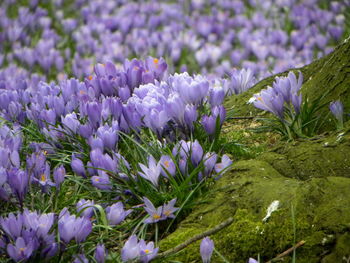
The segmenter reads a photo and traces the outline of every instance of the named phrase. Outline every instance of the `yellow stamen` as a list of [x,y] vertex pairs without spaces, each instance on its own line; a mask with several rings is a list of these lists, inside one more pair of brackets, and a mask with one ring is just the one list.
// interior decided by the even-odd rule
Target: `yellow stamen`
[[99,182],[100,179],[99,178],[95,178],[95,181],[98,182]]
[[45,174],[42,174],[41,177],[40,181],[41,180],[43,182],[47,181],[46,180],[46,178]]
[[43,154],[46,155],[47,155],[47,151],[43,151]]
[[257,97],[257,100],[262,101],[262,98],[261,97]]
[[166,211],[163,213],[167,216],[169,216],[171,214],[170,211]]
[[87,94],[84,92],[86,91],[80,90],[79,94],[80,92],[80,96],[81,95]]
[[160,219],[161,218],[160,215],[156,214],[152,216],[154,217],[152,218],[156,219]]
[[156,58],[152,60],[154,61],[153,62],[156,64],[158,64],[159,60]]
[[170,168],[168,167],[170,166],[169,161],[165,161],[164,164],[166,168]]
[[20,252],[24,252],[26,248],[20,248],[19,250]]
[[150,250],[146,249],[143,251],[147,254],[150,253]]
[[93,79],[93,76],[89,75],[91,76],[88,76],[88,79],[91,80]]

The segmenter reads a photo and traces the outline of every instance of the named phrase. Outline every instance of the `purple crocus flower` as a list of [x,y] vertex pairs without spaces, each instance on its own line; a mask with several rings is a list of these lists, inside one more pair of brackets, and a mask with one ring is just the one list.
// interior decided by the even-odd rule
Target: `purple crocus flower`
[[184,120],[188,128],[192,130],[193,128],[193,122],[195,122],[197,120],[198,116],[197,107],[194,105],[186,105],[184,113]]
[[203,149],[199,143],[198,140],[195,140],[191,145],[191,159],[192,163],[194,166],[198,166],[198,165],[201,161],[203,157]]
[[101,190],[111,190],[112,188],[112,186],[108,175],[106,172],[99,170],[98,173],[100,175],[96,176],[92,176],[91,179],[92,185],[97,188]]
[[248,261],[248,263],[260,263],[258,261],[253,258],[249,258]]
[[155,223],[161,220],[163,220],[162,217],[162,215],[163,207],[161,206],[156,209],[153,204],[148,198],[144,197],[143,196],[143,200],[145,205],[144,209],[146,210],[150,217],[145,220],[144,222],[147,223]]
[[73,263],[89,263],[89,261],[84,254],[79,254],[74,256],[74,260]]
[[91,218],[94,214],[94,201],[82,199],[76,204],[76,208],[78,213],[81,212],[81,215],[86,218]]
[[159,248],[154,248],[154,244],[153,242],[149,242],[148,245],[144,240],[140,240],[139,244],[140,256],[140,261],[143,263],[147,263],[150,261],[157,255]]
[[83,163],[80,159],[76,158],[74,155],[72,156],[71,167],[73,171],[74,172],[78,175],[84,177],[86,177],[86,171]]
[[210,175],[210,174],[213,170],[215,166],[217,159],[217,154],[215,153],[206,153],[204,157],[204,165],[205,167],[204,172],[206,176]]
[[343,120],[343,112],[344,112],[343,108],[343,104],[338,100],[337,101],[331,102],[329,107],[331,112],[339,122],[342,122]]
[[96,127],[100,122],[101,121],[101,117],[102,105],[97,102],[88,102],[86,106],[86,109],[88,117],[92,125]]
[[115,130],[107,125],[106,125],[99,127],[97,130],[97,136],[103,141],[103,145],[107,148],[114,151],[116,143],[118,139],[118,132],[119,131]]
[[227,168],[232,164],[232,160],[226,155],[223,155],[222,158],[221,163],[219,163],[215,165],[215,169],[216,173],[219,173]]
[[7,218],[1,217],[0,218],[0,225],[3,231],[13,240],[15,240],[22,235],[23,219],[23,218],[22,214],[18,214],[16,217],[13,213],[10,213]]
[[214,249],[214,243],[209,237],[205,237],[201,242],[200,247],[200,252],[202,259],[203,263],[210,263],[210,258],[211,260],[212,253]]
[[121,257],[123,262],[127,262],[127,261],[135,259],[140,256],[140,249],[137,237],[136,235],[131,235],[133,236],[130,236],[126,243],[124,245],[121,252]]
[[173,176],[174,176],[176,172],[176,167],[174,162],[171,157],[167,155],[163,155],[160,159],[159,163],[160,163],[162,167],[162,171],[161,172],[164,177],[168,177],[168,173],[169,174]]
[[26,228],[35,231],[37,237],[45,239],[48,238],[48,234],[51,228],[54,223],[55,217],[54,213],[42,214],[41,215],[36,212],[30,212],[29,210],[25,209],[22,215],[23,215],[23,223]]
[[59,190],[61,184],[62,184],[65,178],[66,173],[65,169],[63,165],[56,167],[53,172],[54,182],[55,180],[56,186]]
[[202,118],[201,123],[204,129],[208,135],[211,135],[215,133],[216,129],[216,117],[211,115],[211,116],[204,115]]
[[174,207],[175,204],[177,200],[176,198],[174,199],[173,199],[166,204],[163,205],[162,213],[162,217],[165,219],[170,218],[175,218],[175,215],[173,213],[179,209],[179,208]]
[[179,162],[179,168],[182,174],[183,175],[187,175],[187,159],[180,159]]
[[84,217],[77,217],[74,215],[70,215],[68,211],[67,210],[63,210],[60,215],[58,223],[58,230],[60,235],[60,239],[66,244],[68,244],[74,237],[77,243],[79,243],[83,242],[91,232],[92,230],[92,225],[90,220]]
[[239,94],[244,92],[251,88],[254,84],[255,83],[255,79],[252,71],[248,68],[248,69],[237,70],[232,73],[230,82],[229,83],[229,93]]
[[221,87],[215,86],[210,90],[209,95],[209,101],[212,107],[217,106],[222,104],[225,97],[225,92],[223,88]]
[[67,128],[68,128],[69,134],[71,131],[74,135],[77,132],[80,125],[80,123],[78,119],[77,120],[77,115],[74,113],[69,113],[71,114],[67,114],[64,118],[62,115],[61,120],[61,121],[64,127]]
[[105,245],[103,244],[98,244],[96,247],[94,255],[94,257],[97,262],[98,263],[104,263],[107,256],[107,250],[105,249]]
[[125,218],[127,216],[133,211],[131,210],[124,210],[124,206],[122,202],[119,202],[115,204],[106,208],[107,218],[108,221],[110,225],[117,225],[121,223]]
[[16,168],[12,168],[12,169],[8,171],[7,176],[8,184],[10,185],[11,189],[18,199],[21,204],[23,203],[26,194],[28,190],[29,178],[29,176],[27,172],[21,170]]
[[148,245],[144,240],[140,240],[140,242],[139,243],[136,235],[133,235],[129,237],[129,238],[122,249],[121,256],[123,262],[127,262],[131,260],[138,259],[143,263],[147,263],[151,260],[157,255],[159,248],[154,248],[154,243],[149,241]]
[[159,176],[161,172],[161,164],[156,162],[156,161],[152,155],[150,155],[148,159],[148,167],[147,167],[143,164],[139,163],[139,165],[142,170],[142,172],[139,172],[140,177],[141,176],[152,183],[153,185],[157,187],[158,185]]
[[18,237],[16,240],[15,245],[11,244],[8,244],[7,249],[7,251],[9,255],[14,261],[18,262],[22,261],[21,262],[28,260],[31,256],[35,247],[34,246],[34,242],[33,240],[29,240],[26,242],[22,237]]
[[284,107],[284,98],[282,94],[276,92],[272,87],[268,87],[267,89],[261,91],[260,94],[254,95],[254,101],[253,99],[254,106],[260,109],[267,111],[269,111],[277,116],[281,119],[283,119]]

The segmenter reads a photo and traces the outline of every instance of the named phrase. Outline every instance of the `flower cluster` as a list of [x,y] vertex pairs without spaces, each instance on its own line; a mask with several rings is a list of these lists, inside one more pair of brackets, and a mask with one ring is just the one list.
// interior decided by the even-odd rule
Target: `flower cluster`
[[157,255],[159,248],[154,248],[154,243],[152,242],[147,243],[142,239],[139,241],[136,235],[132,235],[126,242],[121,252],[121,257],[123,262],[128,262],[129,260],[133,260],[138,259],[143,263],[147,263],[149,262]]
[[254,106],[258,108],[275,114],[278,118],[283,119],[286,107],[286,103],[288,106],[293,105],[295,113],[299,114],[302,101],[302,97],[299,91],[303,82],[303,75],[299,71],[299,76],[298,80],[292,70],[287,77],[277,77],[273,83],[273,87],[269,87],[258,94],[254,95],[252,99]]
[[267,74],[281,72],[296,65],[300,66],[310,62],[315,56],[319,57],[331,50],[334,42],[340,40],[344,32],[346,5],[344,1],[328,1],[325,8],[322,1],[306,1],[298,3],[292,0],[274,2],[270,1],[251,0],[246,2],[236,1],[185,1],[160,3],[154,0],[136,2],[121,1],[93,2],[85,0],[72,1],[68,4],[63,1],[57,0],[44,5],[37,0],[21,5],[11,0],[3,0],[0,6],[1,50],[5,51],[0,57],[0,66],[20,68],[16,62],[29,72],[33,70],[49,77],[62,75],[64,70],[68,68],[76,77],[84,77],[90,73],[92,65],[97,61],[113,60],[122,63],[127,57],[152,54],[169,58],[172,68],[177,68],[195,65],[203,74],[210,72],[219,76],[224,74],[233,67],[244,67],[249,68],[261,77]]

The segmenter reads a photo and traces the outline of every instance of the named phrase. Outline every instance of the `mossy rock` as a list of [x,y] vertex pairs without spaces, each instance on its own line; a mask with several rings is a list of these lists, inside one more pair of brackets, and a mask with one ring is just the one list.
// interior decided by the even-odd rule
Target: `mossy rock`
[[[305,181],[285,177],[279,174],[271,165],[264,161],[254,160],[238,161],[233,167],[232,171],[217,182],[212,191],[205,197],[206,203],[199,205],[191,215],[179,225],[178,229],[159,244],[162,251],[175,247],[195,235],[203,232],[221,223],[232,216],[235,221],[229,226],[212,236],[217,250],[231,262],[245,262],[250,257],[256,257],[259,253],[263,260],[271,259],[293,245],[294,241],[306,240],[305,245],[297,250],[297,262],[319,262],[323,258],[328,263],[327,255],[335,249],[332,248],[350,241],[346,238],[337,239],[338,235],[344,233],[350,229],[350,178],[339,177],[315,178]],[[201,262],[199,252],[199,241],[166,260],[176,260],[182,262]],[[280,204],[279,209],[265,222],[261,221],[266,215],[266,209],[274,200],[278,200]],[[341,263],[341,258],[347,254],[338,253],[331,256],[337,258]],[[219,258],[214,254],[212,262],[220,262]],[[296,236],[294,237],[293,219],[295,221]],[[295,214],[293,218],[291,212],[292,206]]]
[[290,143],[281,142],[279,146],[272,150],[264,153],[257,158],[261,160],[264,160],[270,164],[280,173],[285,177],[296,178],[303,180],[305,180],[316,177],[342,176],[350,178],[350,122],[348,128],[341,132],[335,133],[334,135],[321,138],[302,141],[297,141]]
[[[344,105],[345,112],[350,112],[350,36],[330,54],[308,65],[301,68],[291,70],[297,73],[299,70],[304,75],[304,82],[301,91],[304,98],[307,97],[312,101],[313,101],[325,93],[325,97],[322,99],[321,103],[325,105],[322,110],[321,114],[328,113],[329,111],[328,106],[330,102],[340,98]],[[271,86],[276,76],[283,76],[287,75],[289,71],[269,77],[261,81],[245,93],[231,96],[225,103],[226,108],[233,109],[237,116],[256,116],[262,113],[262,111],[247,103],[252,96],[268,86]],[[328,130],[335,125],[329,125],[330,118],[326,118],[324,125],[327,131]]]

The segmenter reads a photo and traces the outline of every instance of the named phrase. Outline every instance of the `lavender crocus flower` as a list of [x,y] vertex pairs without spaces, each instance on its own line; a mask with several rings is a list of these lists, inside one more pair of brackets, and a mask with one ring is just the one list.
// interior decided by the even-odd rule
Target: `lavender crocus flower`
[[115,130],[107,125],[106,125],[99,127],[97,130],[97,135],[102,141],[104,146],[109,149],[112,150],[116,149],[115,148],[116,143],[118,139],[118,135],[117,130]]
[[212,253],[214,249],[214,243],[209,237],[205,237],[202,241],[200,245],[200,252],[202,259],[203,263],[210,263],[210,258],[211,260]]
[[137,237],[136,235],[131,235],[133,236],[130,236],[126,243],[124,245],[121,252],[121,257],[123,262],[127,262],[127,261],[135,259],[140,256],[140,249]]
[[184,120],[187,126],[190,130],[193,130],[193,122],[195,122],[197,120],[198,116],[197,107],[194,105],[186,105],[184,113]]
[[104,244],[98,244],[96,247],[94,255],[94,257],[97,262],[98,263],[104,263],[107,256],[107,251]]
[[11,189],[18,199],[21,205],[23,202],[26,194],[28,190],[29,178],[29,176],[27,172],[21,170],[16,168],[12,168],[12,169],[8,171],[7,176],[8,184],[10,185]]
[[337,101],[331,102],[329,107],[331,112],[334,116],[339,122],[343,122],[343,112],[344,112],[343,108],[343,104],[338,100]]
[[147,223],[155,223],[161,220],[162,220],[162,215],[163,207],[161,206],[156,209],[153,204],[148,198],[144,197],[143,196],[143,200],[145,205],[144,209],[146,210],[150,217],[145,220],[144,222]]
[[86,171],[83,163],[80,159],[76,158],[74,155],[72,156],[71,167],[73,171],[74,172],[78,175],[84,177],[86,177]]
[[210,174],[213,170],[215,166],[217,159],[217,154],[215,153],[206,153],[204,157],[204,165],[205,167],[204,172],[206,176],[210,175]]
[[211,116],[204,115],[202,118],[201,123],[204,129],[208,135],[211,135],[215,133],[216,129],[216,117],[211,115]]
[[198,166],[198,165],[201,161],[203,157],[203,149],[199,143],[198,140],[195,140],[191,145],[191,159],[192,163],[194,166]]
[[101,190],[111,190],[112,188],[112,186],[108,175],[106,172],[99,170],[98,173],[100,175],[96,176],[92,176],[91,179],[92,185],[97,188]]
[[108,221],[110,225],[117,225],[121,223],[132,211],[131,209],[129,210],[124,210],[124,206],[122,202],[119,202],[115,204],[106,208],[107,218]]
[[3,231],[13,240],[15,240],[22,235],[23,219],[23,218],[22,214],[18,214],[16,217],[13,213],[11,213],[7,216],[9,217],[0,217],[0,225]]
[[34,242],[33,240],[29,240],[26,242],[22,237],[18,237],[16,240],[15,245],[9,244],[8,243],[7,250],[7,251],[9,255],[14,261],[18,262],[22,262],[28,260],[31,256],[34,250]]
[[91,218],[94,214],[94,201],[82,199],[76,204],[76,208],[78,213],[81,212],[81,215],[86,218]]
[[258,261],[253,258],[249,258],[248,261],[248,263],[260,263]]
[[222,104],[225,97],[225,92],[223,88],[219,86],[215,86],[210,90],[209,95],[209,101],[212,107],[217,106]]
[[65,169],[63,165],[56,167],[53,172],[54,182],[55,180],[56,186],[59,190],[61,184],[62,184],[65,178],[66,173]]
[[219,163],[215,165],[215,169],[216,173],[219,173],[227,168],[232,164],[232,160],[226,155],[223,155],[222,158],[221,163]]
[[131,235],[125,244],[122,249],[121,256],[123,262],[127,262],[131,260],[138,259],[143,263],[147,263],[151,260],[157,255],[159,248],[154,248],[154,243],[149,241],[148,245],[144,240],[140,240],[140,242],[139,243],[136,235]]
[[84,217],[77,217],[74,215],[70,215],[68,211],[62,211],[58,222],[58,230],[60,235],[60,239],[66,243],[64,244],[68,244],[74,237],[76,241],[76,242],[80,243],[84,241],[90,233],[92,230],[92,225],[90,220]]
[[154,248],[154,244],[153,242],[149,242],[148,245],[144,240],[140,240],[139,244],[140,254],[140,261],[143,263],[147,263],[150,261],[157,255],[159,248]]
[[173,213],[179,209],[179,208],[174,207],[175,204],[177,200],[176,198],[174,199],[173,199],[166,204],[163,205],[162,213],[162,217],[165,219],[170,218],[175,218],[175,215]]
[[80,123],[78,119],[77,120],[77,115],[74,113],[69,113],[71,114],[67,114],[64,118],[62,115],[61,120],[61,121],[65,128],[68,128],[68,131],[73,133],[75,134],[77,132],[80,125]]
[[176,167],[174,162],[171,157],[167,155],[163,155],[160,159],[159,163],[160,163],[162,167],[162,171],[161,172],[164,177],[168,177],[168,173],[169,174],[173,176],[174,176],[176,172]]
[[152,183],[153,185],[157,187],[158,186],[158,182],[161,171],[161,164],[156,162],[156,161],[153,156],[150,155],[148,159],[148,167],[147,167],[143,164],[139,163],[139,165],[142,170],[142,172],[139,172],[140,177],[141,176]]
[[84,254],[79,254],[74,256],[74,260],[73,263],[89,263],[89,261]]
[[230,82],[229,87],[229,93],[239,94],[244,92],[246,91],[254,85],[255,81],[255,79],[252,71],[248,68],[249,69],[243,69],[239,71],[237,70],[232,73]]

